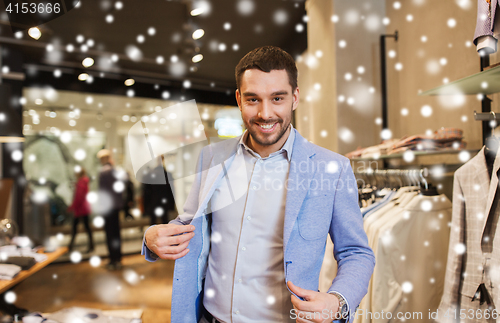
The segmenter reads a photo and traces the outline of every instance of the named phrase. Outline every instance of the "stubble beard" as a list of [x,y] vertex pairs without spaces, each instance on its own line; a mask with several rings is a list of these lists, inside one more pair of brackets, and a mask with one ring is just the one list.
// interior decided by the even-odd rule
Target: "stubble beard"
[[[254,134],[253,128],[248,125],[255,125],[256,123],[257,118],[252,118],[246,126],[253,141],[262,146],[270,146],[276,144],[283,136],[286,132],[290,126],[291,121],[291,117],[290,119],[286,125],[286,126],[282,127],[280,132],[276,137],[276,139],[271,141],[272,142],[264,142],[260,140],[259,140],[258,136]],[[280,118],[276,119],[271,122],[267,121],[263,121],[260,123],[271,124],[276,122],[279,125],[283,125],[284,120]],[[258,134],[258,130],[254,133]],[[292,112],[293,110],[293,103],[292,105]],[[257,127],[259,127],[258,124]]]

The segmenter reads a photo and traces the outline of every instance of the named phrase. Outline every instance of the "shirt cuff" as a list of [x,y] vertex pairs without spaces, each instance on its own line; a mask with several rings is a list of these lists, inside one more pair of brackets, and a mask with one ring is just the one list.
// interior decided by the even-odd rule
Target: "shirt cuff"
[[[345,318],[345,322],[349,322],[350,320],[351,313],[350,312],[350,307],[347,299],[346,299],[344,295],[336,291],[330,291],[327,293],[337,295],[341,297],[345,302],[347,306],[347,312],[348,314],[346,320]],[[340,319],[342,320],[333,321],[336,322],[344,322],[344,319]],[[340,311],[340,308],[339,309]]]
[[157,255],[148,248],[146,242],[146,234],[149,229],[155,225],[151,225],[145,232],[143,238],[143,242],[141,251],[141,255],[144,255],[146,260],[150,262],[154,262],[154,261],[158,260],[159,256]]
[[477,44],[476,48],[478,52],[482,49],[484,49],[488,51],[488,53],[495,53],[497,50],[497,38],[496,40],[493,36],[487,35],[486,35],[479,37],[477,40]]

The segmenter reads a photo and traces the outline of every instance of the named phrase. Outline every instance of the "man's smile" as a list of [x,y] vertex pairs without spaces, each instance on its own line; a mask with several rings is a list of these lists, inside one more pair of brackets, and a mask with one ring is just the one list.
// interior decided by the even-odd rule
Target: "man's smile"
[[277,122],[273,123],[258,124],[261,129],[261,131],[266,132],[272,132],[276,128]]

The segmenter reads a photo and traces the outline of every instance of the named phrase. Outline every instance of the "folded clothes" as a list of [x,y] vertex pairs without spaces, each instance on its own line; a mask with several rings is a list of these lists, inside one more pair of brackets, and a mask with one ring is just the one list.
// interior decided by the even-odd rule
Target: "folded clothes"
[[3,280],[12,280],[22,269],[20,266],[11,264],[0,264],[0,279]]
[[1,246],[0,249],[0,260],[4,260],[8,258],[9,257],[30,257],[35,258],[36,262],[40,262],[44,261],[48,258],[46,254],[34,252],[33,249],[29,248],[18,248],[17,246],[13,245],[9,245],[5,246]]
[[429,151],[433,151],[455,149],[453,150],[465,149],[466,143],[463,139],[463,132],[461,129],[453,128],[442,128],[436,131],[432,135],[420,134],[404,137],[400,139],[394,139],[383,141],[381,144],[364,148],[359,148],[352,152],[346,154],[346,157],[351,158],[378,158],[383,155],[390,155],[404,152],[408,150]]
[[9,256],[4,260],[0,260],[1,265],[2,264],[11,264],[19,266],[23,269],[21,270],[27,270],[34,266],[36,264],[36,260],[32,257],[14,256]]
[[440,141],[449,141],[462,140],[463,136],[463,132],[461,129],[455,128],[444,128],[444,127],[434,132],[434,139]]
[[366,148],[359,148],[359,146],[356,150],[346,154],[345,156],[348,158],[357,158],[361,157],[362,153]]

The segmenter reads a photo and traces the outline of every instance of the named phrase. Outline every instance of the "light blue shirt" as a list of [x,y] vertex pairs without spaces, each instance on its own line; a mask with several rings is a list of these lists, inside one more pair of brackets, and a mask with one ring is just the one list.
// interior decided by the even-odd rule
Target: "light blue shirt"
[[294,322],[290,318],[290,311],[293,307],[285,281],[285,275],[283,265],[283,230],[285,214],[286,188],[295,133],[291,125],[290,135],[281,149],[263,158],[247,146],[248,132],[244,134],[239,142],[235,159],[214,193],[210,203],[212,215],[211,234],[211,246],[204,289],[204,307],[221,322]]

